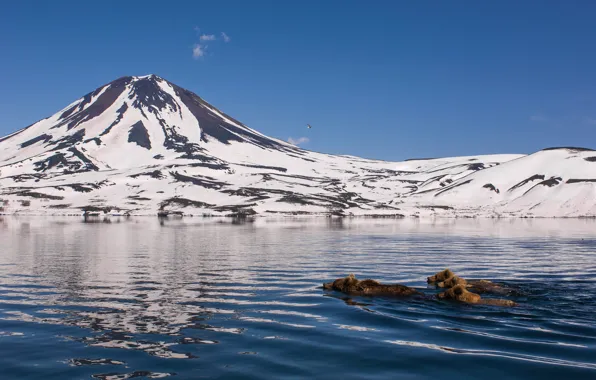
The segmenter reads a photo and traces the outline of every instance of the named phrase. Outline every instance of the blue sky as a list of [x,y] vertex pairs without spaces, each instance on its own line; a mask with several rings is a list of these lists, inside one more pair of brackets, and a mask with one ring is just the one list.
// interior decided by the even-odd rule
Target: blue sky
[[[5,135],[53,113],[99,86],[124,75],[157,74],[196,93],[220,109],[265,134],[283,139],[309,139],[300,146],[312,150],[390,160],[411,158],[498,153],[529,153],[549,146],[582,146],[596,148],[596,1],[382,1],[287,0],[283,1],[65,1],[46,2],[22,0],[3,4],[0,16],[0,135]],[[207,46],[202,57],[192,57],[197,44]],[[200,35],[214,35],[214,41],[200,41]],[[222,31],[230,38],[224,42]]]

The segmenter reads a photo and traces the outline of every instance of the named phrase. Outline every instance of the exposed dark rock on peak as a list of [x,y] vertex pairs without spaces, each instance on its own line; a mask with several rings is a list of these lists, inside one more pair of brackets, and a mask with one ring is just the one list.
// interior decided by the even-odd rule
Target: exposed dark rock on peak
[[151,143],[149,135],[147,130],[141,121],[137,121],[136,123],[132,125],[129,131],[128,138],[128,142],[133,142],[140,146],[149,150],[151,149]]
[[[131,77],[123,77],[114,81],[95,90],[95,91],[84,96],[82,101],[78,104],[65,111],[60,117],[61,122],[51,128],[54,129],[67,125],[67,130],[74,128],[82,122],[90,120],[100,115],[110,107],[123,92],[126,88],[126,85],[130,83]],[[89,106],[85,108],[88,104]]]
[[152,75],[147,77],[139,79],[133,82],[132,86],[132,90],[128,98],[132,100],[132,107],[140,109],[144,108],[149,110],[149,112],[158,113],[155,111],[160,111],[164,110],[168,107],[170,107],[172,111],[176,112],[180,111],[180,107],[174,98],[169,94],[161,89],[158,82],[165,82],[164,80],[154,75]]

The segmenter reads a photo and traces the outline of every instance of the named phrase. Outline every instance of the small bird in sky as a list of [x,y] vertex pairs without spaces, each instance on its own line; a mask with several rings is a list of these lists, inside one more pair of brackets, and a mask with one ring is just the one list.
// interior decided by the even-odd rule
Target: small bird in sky
[[310,124],[307,124],[307,128],[310,129],[312,128]]

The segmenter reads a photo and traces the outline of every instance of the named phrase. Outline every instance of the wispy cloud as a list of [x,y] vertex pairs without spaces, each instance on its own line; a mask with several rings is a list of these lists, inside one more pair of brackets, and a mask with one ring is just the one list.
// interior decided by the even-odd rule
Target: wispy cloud
[[203,41],[212,41],[216,40],[216,36],[212,34],[208,35],[209,34],[203,34],[200,36],[200,40]]
[[587,124],[592,125],[596,125],[596,119],[594,118],[588,118],[590,117],[586,118],[585,117],[584,122]]
[[204,56],[205,55],[205,51],[207,47],[200,44],[195,44],[192,51],[193,53],[193,57],[194,59],[198,59]]
[[543,114],[542,114],[538,113],[540,114],[535,114],[530,116],[530,121],[537,122],[545,122],[549,121],[549,118]]
[[298,145],[309,142],[309,139],[306,137],[300,137],[296,139],[289,137],[287,141],[291,144],[298,146]]
[[[201,30],[197,25],[193,28],[199,41],[193,45],[192,52],[193,58],[197,60],[205,56],[208,48],[212,42],[222,39],[226,44],[232,40],[225,32],[221,32],[221,38],[220,38],[215,34],[209,34],[201,31]],[[213,55],[210,52],[209,56]]]

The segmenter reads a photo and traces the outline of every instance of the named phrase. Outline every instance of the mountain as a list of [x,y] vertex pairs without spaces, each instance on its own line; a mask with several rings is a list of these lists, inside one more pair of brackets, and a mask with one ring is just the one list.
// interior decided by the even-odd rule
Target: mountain
[[98,88],[51,116],[0,139],[0,212],[11,214],[79,214],[86,211],[143,215],[176,212],[194,215],[280,215],[292,214],[394,216],[596,216],[596,151],[579,148],[551,148],[529,155],[506,154],[388,162],[343,155],[329,155],[305,150],[283,141],[263,135],[220,111],[195,94],[155,75],[137,77],[123,77]]

